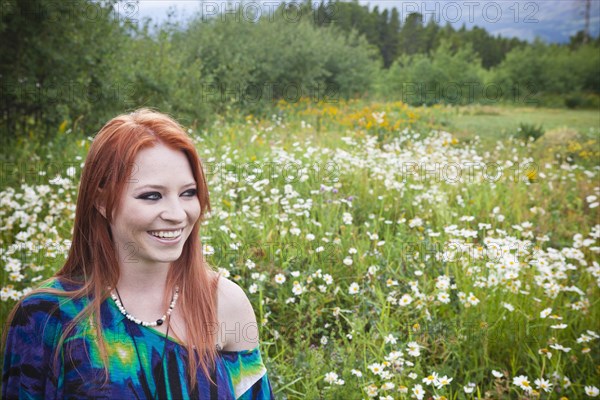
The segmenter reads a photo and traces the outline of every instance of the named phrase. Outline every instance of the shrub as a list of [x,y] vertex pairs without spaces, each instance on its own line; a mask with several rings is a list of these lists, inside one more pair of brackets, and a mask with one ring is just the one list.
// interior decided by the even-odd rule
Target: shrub
[[544,135],[544,131],[541,125],[538,126],[533,124],[521,123],[517,129],[517,131],[514,136],[519,139],[527,141],[534,141],[538,139]]

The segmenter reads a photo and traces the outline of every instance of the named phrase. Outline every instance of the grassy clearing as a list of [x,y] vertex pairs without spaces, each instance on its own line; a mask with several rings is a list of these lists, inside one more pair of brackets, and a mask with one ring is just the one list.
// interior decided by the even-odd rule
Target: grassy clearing
[[492,144],[498,140],[508,139],[517,129],[520,123],[540,125],[547,131],[559,128],[574,130],[585,138],[598,140],[600,136],[600,112],[596,110],[576,110],[526,107],[516,107],[470,106],[451,109],[450,123],[448,127],[453,133],[462,138],[469,138],[477,134],[487,144]]
[[[444,108],[414,109],[400,103],[351,103],[320,105],[306,104],[280,105],[280,112],[267,119],[247,118],[243,123],[221,121],[203,132],[192,132],[207,170],[214,214],[201,231],[207,261],[246,289],[260,321],[264,355],[278,399],[436,398],[441,399],[583,398],[597,381],[600,362],[598,343],[600,268],[598,261],[600,242],[597,142],[582,139],[576,130],[594,121],[593,117],[533,143],[516,142],[497,133],[494,140],[484,140],[482,132],[498,132],[495,117],[508,121],[527,112],[501,109],[477,119],[480,139],[452,132],[460,116]],[[7,188],[0,192],[0,211],[5,229],[0,233],[4,282],[0,292],[4,311],[41,277],[50,275],[65,257],[79,168],[50,183]],[[86,142],[71,142],[65,163],[85,154]],[[539,110],[529,122],[543,121],[553,110]]]

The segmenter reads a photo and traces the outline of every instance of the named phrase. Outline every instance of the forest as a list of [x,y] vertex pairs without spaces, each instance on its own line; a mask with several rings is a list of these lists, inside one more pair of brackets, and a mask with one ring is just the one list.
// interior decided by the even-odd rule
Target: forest
[[184,23],[172,18],[159,26],[150,20],[140,21],[130,3],[77,0],[63,3],[32,0],[25,2],[7,2],[2,5],[0,60],[1,91],[0,102],[0,127],[3,137],[25,134],[32,129],[39,135],[45,135],[65,121],[75,128],[87,130],[119,111],[140,106],[151,106],[183,116],[191,124],[204,125],[216,116],[235,111],[258,114],[265,113],[279,100],[293,102],[305,98],[327,102],[360,98],[401,101],[414,106],[440,104],[494,104],[515,103],[524,105],[578,108],[598,108],[600,89],[600,40],[581,31],[566,44],[555,44],[494,36],[479,27],[457,29],[432,18],[426,24],[421,14],[411,13],[402,22],[397,9],[371,9],[356,2],[284,3],[267,13],[251,14],[241,7],[227,14],[197,15]]

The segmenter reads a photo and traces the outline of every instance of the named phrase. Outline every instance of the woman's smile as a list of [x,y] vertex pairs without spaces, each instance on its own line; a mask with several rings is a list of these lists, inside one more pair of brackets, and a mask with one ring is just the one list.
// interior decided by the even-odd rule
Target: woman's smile
[[165,230],[149,231],[148,233],[162,243],[171,244],[178,243],[182,233],[184,229],[178,229],[176,230]]

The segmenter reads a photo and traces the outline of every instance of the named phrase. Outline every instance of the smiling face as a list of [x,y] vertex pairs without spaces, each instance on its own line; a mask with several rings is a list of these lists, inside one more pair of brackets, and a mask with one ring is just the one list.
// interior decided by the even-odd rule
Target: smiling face
[[201,209],[197,194],[197,186],[188,160],[183,152],[171,149],[162,144],[153,147],[140,150],[135,159],[130,181],[126,184],[118,210],[111,224],[111,230],[118,258],[122,266],[132,263],[137,266],[170,264],[181,256],[183,247],[195,223],[199,218]]

